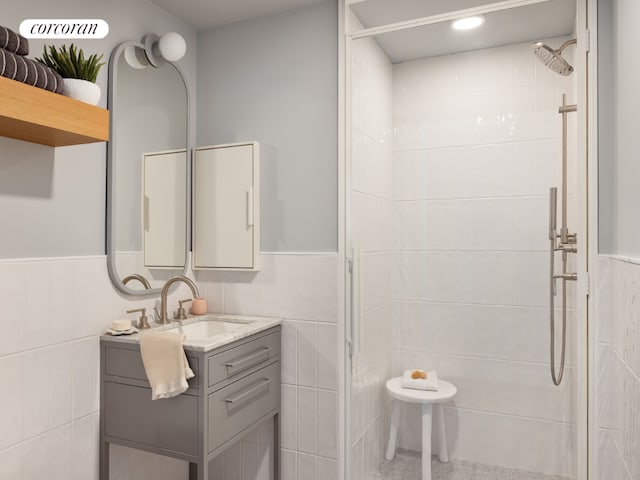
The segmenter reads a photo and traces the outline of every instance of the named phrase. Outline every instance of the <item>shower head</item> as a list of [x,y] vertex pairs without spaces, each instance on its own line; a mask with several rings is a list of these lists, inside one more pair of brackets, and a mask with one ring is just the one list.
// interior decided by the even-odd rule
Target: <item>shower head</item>
[[562,75],[567,76],[573,72],[573,68],[561,55],[562,51],[568,46],[572,44],[576,44],[576,39],[572,39],[565,42],[557,51],[542,42],[537,42],[532,44],[531,48],[533,52],[544,64],[555,72]]

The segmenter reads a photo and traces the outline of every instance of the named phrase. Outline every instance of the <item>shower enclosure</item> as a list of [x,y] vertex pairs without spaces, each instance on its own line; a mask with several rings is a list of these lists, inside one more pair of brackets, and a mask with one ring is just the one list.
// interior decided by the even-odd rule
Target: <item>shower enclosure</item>
[[[346,3],[345,78],[345,293],[346,477],[355,480],[420,478],[421,431],[419,406],[403,408],[397,440],[399,452],[392,462],[384,460],[392,407],[384,382],[408,369],[434,370],[458,389],[457,397],[444,408],[450,463],[442,464],[433,456],[433,480],[510,478],[515,480],[586,479],[586,302],[587,252],[585,184],[586,162],[580,160],[584,135],[580,114],[585,105],[584,32],[579,27],[587,6],[573,0],[506,1],[498,4],[474,0],[451,2],[392,1],[368,0]],[[485,23],[476,30],[452,31],[451,20],[481,14]],[[433,432],[432,451],[437,453],[440,440]]]

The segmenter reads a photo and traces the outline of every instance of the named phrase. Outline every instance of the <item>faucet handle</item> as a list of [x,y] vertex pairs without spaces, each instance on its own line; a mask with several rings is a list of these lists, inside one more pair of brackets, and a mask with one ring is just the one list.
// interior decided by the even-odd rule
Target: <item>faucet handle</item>
[[184,303],[187,303],[192,301],[192,299],[183,299],[185,300],[180,300],[178,301],[179,305],[179,307],[174,317],[174,319],[181,320],[183,320],[187,318],[186,314],[186,310],[183,306]]
[[128,310],[125,312],[130,313],[141,312],[138,323],[137,322],[136,328],[141,329],[146,329],[150,328],[150,326],[148,322],[148,318],[146,315],[146,308],[137,308],[139,309],[134,309]]

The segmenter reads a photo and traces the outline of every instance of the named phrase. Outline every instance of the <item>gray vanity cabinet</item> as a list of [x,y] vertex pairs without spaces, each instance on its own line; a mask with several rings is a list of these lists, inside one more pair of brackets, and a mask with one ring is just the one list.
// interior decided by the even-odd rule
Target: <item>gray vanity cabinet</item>
[[189,461],[189,480],[208,480],[208,465],[211,460],[232,445],[259,423],[272,419],[274,423],[274,478],[278,478],[280,383],[280,325],[207,352],[191,350],[185,346],[188,361],[196,376],[189,380],[189,390],[171,399],[151,400],[151,390],[146,378],[138,344],[101,339],[101,391],[100,395],[101,423],[100,480],[109,480],[109,444],[114,443]]

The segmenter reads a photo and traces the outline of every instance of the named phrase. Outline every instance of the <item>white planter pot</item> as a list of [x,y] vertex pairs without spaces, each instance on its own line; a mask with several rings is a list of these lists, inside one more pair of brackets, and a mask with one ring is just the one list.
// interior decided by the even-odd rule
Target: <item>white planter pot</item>
[[65,87],[63,92],[65,96],[93,105],[97,105],[100,99],[101,93],[100,87],[96,84],[82,79],[64,78]]

